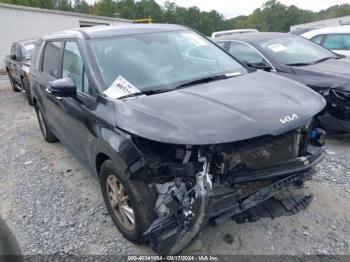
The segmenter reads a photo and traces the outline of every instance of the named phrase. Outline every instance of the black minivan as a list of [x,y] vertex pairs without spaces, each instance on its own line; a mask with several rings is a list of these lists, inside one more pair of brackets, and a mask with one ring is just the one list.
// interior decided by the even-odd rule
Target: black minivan
[[115,27],[96,27],[66,31],[45,36],[37,42],[31,69],[31,85],[34,104],[42,134],[49,143],[59,140],[69,147],[91,173],[99,179],[104,200],[114,222],[125,237],[136,243],[149,242],[156,252],[163,254],[175,254],[181,251],[197,234],[210,218],[218,222],[239,214],[264,201],[311,178],[315,166],[325,157],[322,137],[323,131],[314,127],[312,118],[325,108],[325,101],[320,95],[301,84],[289,79],[263,72],[250,71],[205,37],[187,28],[175,25],[154,25],[119,25]]

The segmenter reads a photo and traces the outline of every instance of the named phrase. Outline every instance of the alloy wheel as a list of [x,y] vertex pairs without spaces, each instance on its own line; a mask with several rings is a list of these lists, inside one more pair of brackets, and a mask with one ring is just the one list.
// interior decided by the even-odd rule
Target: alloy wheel
[[115,215],[119,221],[126,229],[131,230],[135,229],[135,216],[133,208],[130,204],[129,197],[124,187],[121,182],[117,178],[117,177],[113,175],[109,175],[107,178],[107,183],[106,183],[109,202]]

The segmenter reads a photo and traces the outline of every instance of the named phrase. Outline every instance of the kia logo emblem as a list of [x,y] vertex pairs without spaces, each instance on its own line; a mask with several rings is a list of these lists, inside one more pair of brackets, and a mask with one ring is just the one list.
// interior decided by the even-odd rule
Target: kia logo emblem
[[294,120],[298,118],[299,117],[295,114],[294,114],[290,116],[285,116],[285,117],[280,119],[280,121],[282,124],[286,124],[286,123]]

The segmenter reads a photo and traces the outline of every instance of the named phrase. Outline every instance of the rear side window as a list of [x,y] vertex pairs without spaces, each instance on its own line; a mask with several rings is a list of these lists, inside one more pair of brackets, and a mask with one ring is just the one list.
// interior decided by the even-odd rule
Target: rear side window
[[17,59],[18,60],[19,60],[21,56],[20,55],[20,51],[16,44],[14,44],[11,49],[11,55],[16,55]]
[[253,48],[247,44],[238,42],[231,42],[230,44],[229,53],[231,54],[237,59],[244,64],[248,65],[253,64],[267,64],[266,60]]
[[35,47],[34,43],[29,43],[31,44],[26,44],[22,46],[21,47],[21,58],[26,59],[30,59],[32,57],[33,51]]
[[226,42],[222,41],[218,42],[215,43],[221,47],[221,48],[225,49],[225,46]]
[[21,53],[20,46],[18,45],[16,45],[16,52],[17,60],[21,60]]
[[15,55],[16,53],[16,49],[15,45],[12,45],[11,50],[11,55]]
[[46,43],[44,53],[42,67],[42,71],[47,74],[55,78],[58,78],[59,71],[60,55],[60,51],[62,46],[62,42],[57,41],[50,41]]
[[311,39],[313,42],[319,44],[320,46],[323,38],[323,35],[319,35],[317,36],[316,36]]
[[33,52],[31,68],[34,68],[38,70],[40,66],[39,65],[40,55],[40,51],[42,44],[42,39],[41,41],[40,39],[35,42],[35,46]]
[[329,49],[336,50],[350,50],[350,34],[332,34],[326,36],[324,41],[323,46]]

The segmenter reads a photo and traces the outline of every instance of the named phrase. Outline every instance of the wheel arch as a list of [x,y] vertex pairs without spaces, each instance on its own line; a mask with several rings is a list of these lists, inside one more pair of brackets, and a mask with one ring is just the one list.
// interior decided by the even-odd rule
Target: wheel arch
[[106,154],[102,152],[101,152],[99,153],[98,153],[95,159],[95,164],[96,172],[98,176],[99,178],[100,176],[100,172],[102,164],[107,160],[108,160],[112,159]]
[[93,152],[92,159],[94,164],[93,167],[95,170],[97,176],[99,177],[101,167],[104,162],[109,159],[114,162],[124,170],[124,175],[130,175],[134,170],[134,164],[139,162],[139,160],[143,158],[142,154],[137,148],[132,141],[131,136],[123,132],[116,132],[116,130],[112,130],[105,128],[101,128],[100,136],[94,143],[92,151]]

